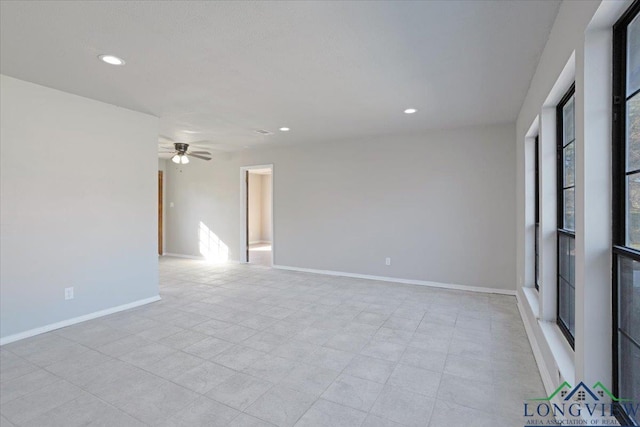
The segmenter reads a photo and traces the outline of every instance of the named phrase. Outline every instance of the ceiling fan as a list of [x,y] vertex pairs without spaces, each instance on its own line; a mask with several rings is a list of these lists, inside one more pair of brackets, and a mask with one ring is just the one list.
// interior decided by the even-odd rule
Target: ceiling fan
[[174,154],[171,159],[174,163],[181,164],[185,164],[189,163],[189,158],[188,156],[208,161],[211,160],[211,153],[207,151],[195,151],[189,150],[189,143],[183,143],[175,142],[166,137],[163,139],[169,140],[173,144],[174,150],[172,151],[160,151],[160,154]]

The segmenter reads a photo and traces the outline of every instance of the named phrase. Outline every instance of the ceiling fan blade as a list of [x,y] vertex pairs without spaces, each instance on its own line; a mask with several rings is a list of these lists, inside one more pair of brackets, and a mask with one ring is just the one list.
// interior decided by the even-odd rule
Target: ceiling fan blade
[[191,156],[200,159],[209,161],[210,159],[211,161],[211,157],[205,156],[198,154],[189,153],[188,156]]
[[210,157],[211,153],[207,151],[190,151],[186,154],[194,154],[209,155]]

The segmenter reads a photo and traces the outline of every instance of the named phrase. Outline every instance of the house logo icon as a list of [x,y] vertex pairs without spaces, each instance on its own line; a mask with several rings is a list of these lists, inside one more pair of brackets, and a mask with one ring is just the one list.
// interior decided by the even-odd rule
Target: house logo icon
[[[566,395],[565,400],[566,401],[574,400],[580,402],[587,400],[587,397],[592,398],[589,400],[598,401],[601,399],[597,395],[593,393],[591,389],[584,384],[584,382],[580,382],[571,392]],[[601,391],[604,395],[604,390],[600,390]],[[562,390],[562,392],[566,392],[566,390]]]
[[598,402],[607,399],[613,402],[630,402],[632,399],[624,399],[618,398],[599,381],[590,388],[583,382],[581,382],[574,387],[565,381],[551,394],[546,398],[529,399],[529,401],[553,401],[557,396],[562,400],[567,402],[570,401],[580,402],[591,401]]

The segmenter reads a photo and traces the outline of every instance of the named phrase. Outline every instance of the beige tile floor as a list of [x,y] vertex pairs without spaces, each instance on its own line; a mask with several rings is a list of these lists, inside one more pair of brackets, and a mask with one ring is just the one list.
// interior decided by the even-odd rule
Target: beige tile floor
[[377,426],[522,426],[522,399],[544,396],[544,390],[513,297],[463,292],[424,287],[282,271],[256,265],[212,265],[193,260],[162,258],[160,264],[162,301],[6,345],[0,349],[0,425],[70,426],[90,425],[113,426]]

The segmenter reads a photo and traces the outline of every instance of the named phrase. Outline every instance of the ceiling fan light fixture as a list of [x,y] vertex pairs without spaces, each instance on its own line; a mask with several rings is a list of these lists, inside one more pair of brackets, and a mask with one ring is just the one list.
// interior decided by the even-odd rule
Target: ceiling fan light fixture
[[[169,154],[172,156],[170,158],[173,163],[180,165],[185,165],[189,163],[191,159],[187,156],[187,153],[197,159],[208,161],[212,159],[212,154],[208,151],[198,149],[195,151],[189,151],[190,143],[183,143],[173,142],[170,138],[164,137],[165,140],[172,141],[174,146],[175,151],[171,153],[160,151],[159,153],[160,155]],[[163,148],[161,143],[161,147],[159,148]],[[200,141],[203,142],[208,142],[206,141]]]

